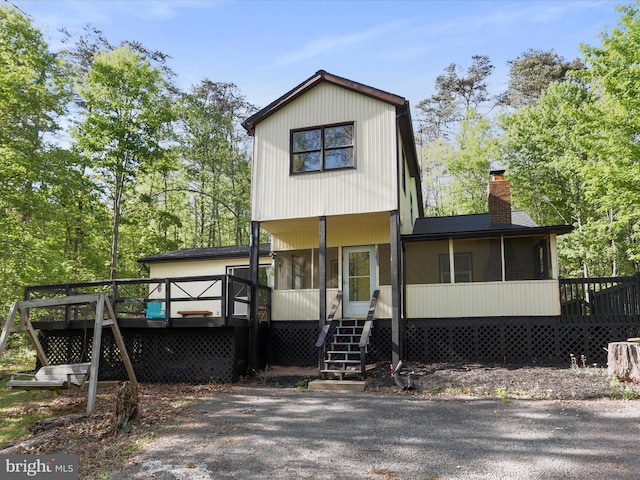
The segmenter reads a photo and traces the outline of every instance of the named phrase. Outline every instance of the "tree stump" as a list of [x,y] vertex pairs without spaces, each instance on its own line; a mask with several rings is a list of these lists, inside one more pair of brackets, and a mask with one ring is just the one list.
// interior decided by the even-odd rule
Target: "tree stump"
[[609,376],[615,376],[622,381],[630,381],[640,383],[640,343],[632,342],[616,342],[608,344],[608,368],[607,372]]
[[139,417],[138,401],[139,399],[137,386],[133,386],[130,382],[126,381],[118,388],[116,403],[117,427],[118,431],[122,430],[127,424],[128,422],[137,420]]

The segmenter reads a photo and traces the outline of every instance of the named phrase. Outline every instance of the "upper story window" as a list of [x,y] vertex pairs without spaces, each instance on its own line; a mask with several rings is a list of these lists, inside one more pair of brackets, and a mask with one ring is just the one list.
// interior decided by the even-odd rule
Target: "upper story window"
[[355,168],[354,143],[354,122],[350,123],[330,125],[291,131],[291,173],[319,172],[320,171],[349,168]]

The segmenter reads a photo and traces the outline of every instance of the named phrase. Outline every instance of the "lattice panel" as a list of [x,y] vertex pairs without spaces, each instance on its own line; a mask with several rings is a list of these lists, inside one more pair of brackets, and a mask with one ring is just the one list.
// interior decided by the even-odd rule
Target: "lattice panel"
[[387,319],[376,319],[373,325],[371,342],[367,356],[367,362],[390,362],[392,355],[392,336],[391,321]]
[[[50,335],[40,334],[39,338],[50,364],[57,365],[55,364],[76,363],[91,361],[91,354],[92,332],[89,332],[88,338],[82,330],[79,335],[74,331],[61,331],[56,335]],[[40,367],[39,361],[37,367]]]
[[308,321],[271,322],[271,356],[270,363],[278,365],[312,366],[318,364],[319,350],[314,346],[319,334],[318,322]]
[[450,339],[450,330],[443,326],[432,326],[434,327],[427,326],[425,336],[427,339],[427,345],[426,352],[423,353],[425,362],[437,362],[444,358],[448,358],[451,350]]
[[498,325],[481,325],[477,327],[478,337],[477,342],[478,350],[477,360],[483,362],[492,363],[503,362],[504,350],[501,339],[502,333]]
[[462,325],[453,328],[451,336],[451,348],[449,354],[450,361],[458,363],[459,362],[466,362],[475,357],[477,357],[476,348],[476,330],[470,325]]
[[531,359],[531,363],[536,364],[545,364],[554,363],[557,348],[555,334],[555,327],[551,325],[534,325],[529,328],[531,329],[530,344],[532,358]]
[[421,354],[426,348],[426,334],[425,329],[416,327],[415,325],[409,323],[407,330],[407,335],[408,339],[407,344],[408,353],[407,358],[419,358]]
[[[459,319],[408,319],[407,327],[407,361],[447,363],[471,362],[520,364],[552,364],[569,366],[571,353],[579,358],[585,354],[588,363],[607,364],[605,347],[608,343],[640,336],[640,316],[589,316]],[[218,328],[188,329],[122,329],[125,344],[139,380],[145,382],[232,382],[247,371],[250,345],[248,329]],[[258,333],[258,353],[259,369],[266,364],[312,366],[317,365],[319,352],[315,345],[318,334],[317,321],[271,322],[271,330],[263,326]],[[52,364],[71,363],[91,360],[92,330],[54,330],[41,332],[40,339]],[[367,362],[390,361],[392,356],[392,329],[390,319],[377,319],[374,324]],[[103,380],[122,380],[126,378],[120,355],[110,331],[104,330],[99,378]]]
[[[247,329],[217,328],[215,329],[149,329],[123,330],[122,335],[137,378],[140,382],[159,383],[206,383],[210,382],[229,383],[236,381],[238,376],[247,372],[249,344]],[[52,364],[72,363],[91,360],[90,344],[92,335],[87,346],[82,331],[51,331],[41,335],[43,346]],[[110,331],[103,331],[99,380],[126,380],[126,374],[117,345]],[[78,352],[87,352],[82,360],[78,360]]]
[[570,357],[572,354],[579,358],[582,355],[587,355],[587,346],[585,340],[585,335],[584,328],[580,326],[563,326],[559,328],[559,356],[564,359],[568,365],[570,361]]
[[528,329],[525,325],[506,325],[504,328],[504,354],[506,358],[502,359],[508,363],[525,364],[529,362],[531,358],[528,346],[529,346]]

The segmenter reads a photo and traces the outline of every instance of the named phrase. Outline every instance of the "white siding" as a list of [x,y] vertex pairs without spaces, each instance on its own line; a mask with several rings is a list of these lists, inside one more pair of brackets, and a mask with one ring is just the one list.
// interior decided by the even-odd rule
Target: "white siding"
[[[244,257],[227,259],[182,261],[168,262],[160,262],[150,264],[150,278],[169,278],[193,276],[226,274],[226,268],[229,266],[249,266],[249,257]],[[259,262],[261,265],[266,264],[271,264],[271,258],[266,256],[262,256]]]
[[557,280],[544,280],[540,281],[524,281],[448,284],[406,285],[407,299],[407,317],[412,318],[445,318],[499,316],[553,316],[560,315],[559,285]]
[[[319,303],[319,290],[315,289],[309,289],[305,290],[272,290],[272,320],[276,321],[281,320],[309,320],[318,321]],[[380,288],[380,293],[374,318],[391,318],[391,286],[384,286]],[[327,289],[327,316],[334,300],[338,289]],[[335,318],[340,318],[342,315],[342,311],[340,307]]]
[[[320,84],[257,125],[255,130],[252,178],[252,220],[262,221],[372,212],[390,211],[397,208],[396,117],[396,107],[330,84]],[[356,169],[290,175],[290,129],[309,127],[351,121],[356,123],[355,149]]]
[[[241,258],[183,261],[150,263],[150,278],[158,278],[156,279],[226,274],[227,266],[249,266],[249,258]],[[222,285],[220,281],[214,284],[210,281],[182,282],[176,281],[171,286],[171,297],[183,297],[188,294],[194,297],[202,296],[220,296],[222,292]],[[221,301],[207,300],[205,301],[192,301],[172,302],[170,316],[178,317],[178,311],[185,310],[210,310],[214,317],[221,315]],[[151,284],[149,298],[161,300],[165,298],[164,284]],[[264,256],[260,258],[260,265],[271,264],[271,258]],[[242,304],[238,304],[239,308],[245,308]]]

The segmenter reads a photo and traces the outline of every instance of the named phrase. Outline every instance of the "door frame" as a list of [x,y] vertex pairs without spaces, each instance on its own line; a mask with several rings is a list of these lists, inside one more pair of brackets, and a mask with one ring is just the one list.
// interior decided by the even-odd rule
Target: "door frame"
[[[358,317],[367,315],[373,293],[377,285],[377,250],[375,245],[362,245],[356,246],[342,247],[342,265],[343,317]],[[350,301],[349,278],[349,253],[368,252],[370,256],[369,268],[370,290],[366,301]]]

